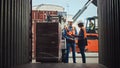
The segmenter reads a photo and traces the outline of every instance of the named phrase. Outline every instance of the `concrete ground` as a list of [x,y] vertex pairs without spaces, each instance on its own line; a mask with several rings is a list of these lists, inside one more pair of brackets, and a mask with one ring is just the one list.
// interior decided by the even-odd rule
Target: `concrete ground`
[[[98,63],[98,53],[90,52],[85,53],[86,55],[86,63]],[[80,53],[76,53],[76,62],[78,63],[82,63],[81,53],[80,55]],[[73,63],[72,54],[71,52],[69,55],[69,63]],[[32,63],[36,63],[35,58],[34,60],[33,58]]]
[[[84,54],[86,55],[86,63],[98,63],[98,53],[88,52]],[[81,53],[80,55],[80,53],[76,53],[76,62],[78,63],[82,63]],[[73,63],[72,54],[71,52],[69,55],[69,63]]]

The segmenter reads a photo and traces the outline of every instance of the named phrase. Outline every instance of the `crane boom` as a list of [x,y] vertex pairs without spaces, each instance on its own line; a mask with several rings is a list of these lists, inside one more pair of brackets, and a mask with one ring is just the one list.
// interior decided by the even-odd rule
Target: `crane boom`
[[88,0],[87,2],[83,7],[83,8],[78,11],[72,19],[73,19],[73,22],[75,22],[78,18],[87,8],[92,2],[94,0]]

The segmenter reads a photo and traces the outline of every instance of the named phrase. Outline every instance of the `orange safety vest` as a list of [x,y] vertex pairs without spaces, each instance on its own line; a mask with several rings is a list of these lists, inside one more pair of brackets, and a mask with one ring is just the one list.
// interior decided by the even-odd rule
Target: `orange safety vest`
[[[87,38],[86,31],[86,29],[84,28],[82,28],[84,32],[84,38]],[[75,40],[75,43],[78,43],[78,40]]]
[[82,28],[84,32],[84,38],[87,38],[86,31],[86,29],[84,28]]
[[72,31],[69,30],[68,27],[66,27],[67,35],[71,36],[75,35],[75,27],[72,27]]
[[85,44],[87,47],[88,43],[87,40],[86,29],[84,28],[82,28],[84,32],[84,34]]
[[[69,30],[67,26],[66,28],[67,32],[67,35],[71,36],[75,35],[75,27],[72,27],[72,31]],[[76,45],[78,42],[77,38],[75,41]]]

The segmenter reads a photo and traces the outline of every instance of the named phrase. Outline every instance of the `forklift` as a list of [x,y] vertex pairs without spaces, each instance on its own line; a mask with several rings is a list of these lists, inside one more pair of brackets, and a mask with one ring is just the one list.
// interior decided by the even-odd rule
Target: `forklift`
[[94,17],[89,17],[85,20],[88,20],[86,21],[86,25],[85,28],[86,26],[86,31],[88,43],[88,46],[86,46],[86,51],[89,52],[98,52],[98,17],[96,16],[92,16]]
[[[85,51],[88,52],[98,52],[98,17],[96,16],[92,17],[88,17],[86,20],[86,24],[85,28],[86,26],[87,37],[88,45],[86,47]],[[86,10],[88,6],[92,3],[96,6],[97,6],[96,1],[98,0],[88,0],[82,8],[74,15],[72,19],[73,19],[73,24],[78,18],[78,16],[79,18],[81,14]],[[77,46],[76,48],[76,52],[79,52],[79,48]],[[91,27],[91,28],[90,29],[90,27]]]

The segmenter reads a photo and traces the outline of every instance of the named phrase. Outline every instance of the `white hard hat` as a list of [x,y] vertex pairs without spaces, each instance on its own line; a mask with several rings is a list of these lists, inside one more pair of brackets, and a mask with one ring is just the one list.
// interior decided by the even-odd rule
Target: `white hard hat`
[[73,20],[71,19],[69,20],[67,21],[69,22],[73,22]]
[[83,22],[82,20],[79,20],[78,23]]
[[73,19],[72,18],[68,18],[67,21],[73,21]]

